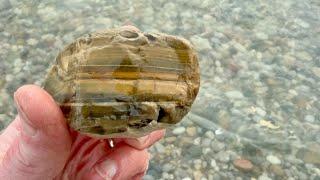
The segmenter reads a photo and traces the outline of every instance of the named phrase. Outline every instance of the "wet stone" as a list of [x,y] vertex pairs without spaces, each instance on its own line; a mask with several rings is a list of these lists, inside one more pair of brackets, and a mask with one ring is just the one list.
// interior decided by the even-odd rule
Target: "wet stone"
[[252,162],[246,159],[237,159],[233,161],[233,165],[238,169],[245,172],[251,171],[253,168],[253,164],[251,163]]
[[277,164],[275,165],[281,164],[281,160],[276,156],[272,155],[269,155],[265,158],[272,164]]
[[[189,42],[182,38],[159,33],[144,33],[133,26],[124,26],[119,28],[100,31],[79,38],[67,46],[58,55],[44,83],[44,89],[49,92],[60,106],[70,126],[81,133],[94,137],[102,138],[123,137],[141,137],[155,130],[168,127],[179,122],[189,111],[198,91],[200,82],[198,61],[196,52]],[[173,130],[173,134],[178,135],[185,132],[185,127],[178,127]],[[38,43],[36,39],[28,39],[28,45],[34,45]]]

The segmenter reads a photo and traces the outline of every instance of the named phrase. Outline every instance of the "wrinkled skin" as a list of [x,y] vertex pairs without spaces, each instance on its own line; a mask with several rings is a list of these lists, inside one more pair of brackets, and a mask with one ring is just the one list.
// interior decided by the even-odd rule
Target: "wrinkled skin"
[[37,179],[92,179],[96,180],[109,179],[141,179],[148,168],[149,156],[147,148],[163,137],[164,131],[156,131],[145,137],[134,139],[115,139],[116,148],[109,149],[107,142],[104,140],[95,139],[81,135],[74,131],[68,129],[61,111],[49,94],[37,86],[27,85],[18,89],[14,96],[17,107],[19,113],[15,120],[4,130],[0,136],[0,179],[13,179],[18,180],[26,178],[30,180]]

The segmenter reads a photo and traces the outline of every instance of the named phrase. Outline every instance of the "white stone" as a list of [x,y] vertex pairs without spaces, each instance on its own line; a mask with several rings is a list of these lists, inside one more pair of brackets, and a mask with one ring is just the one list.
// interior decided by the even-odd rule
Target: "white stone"
[[225,93],[226,96],[231,99],[240,99],[244,97],[242,93],[242,92],[234,90],[235,91],[229,91]]
[[195,48],[199,50],[199,51],[206,50],[210,50],[211,48],[210,42],[208,40],[196,35],[194,37],[193,35],[190,39],[193,44],[194,44]]
[[313,122],[315,121],[315,117],[312,115],[306,115],[304,119],[306,120],[304,121]]
[[256,32],[256,37],[263,40],[267,40],[268,39],[268,35],[262,32],[258,32],[257,34]]
[[205,133],[206,137],[207,137],[211,139],[214,139],[215,137],[214,133],[212,131],[208,131]]
[[265,158],[272,164],[278,165],[281,164],[281,160],[276,156],[272,155],[269,155]]
[[194,140],[193,144],[196,145],[200,145],[201,139],[199,136],[198,138],[194,139]]
[[256,110],[257,114],[263,117],[266,115],[266,111],[259,107],[256,107]]
[[39,42],[35,39],[31,38],[32,39],[28,39],[27,42],[28,44],[32,46],[37,44]]
[[222,83],[224,81],[222,79],[217,76],[215,78],[214,76],[214,81],[217,83]]
[[320,78],[320,67],[313,67],[312,70],[313,74]]
[[295,19],[295,22],[300,26],[304,28],[309,28],[310,26],[310,24],[300,19]]
[[273,180],[265,174],[263,174],[259,176],[258,179],[259,180]]
[[311,61],[312,60],[312,56],[308,53],[304,51],[300,51],[302,52],[297,52],[296,54],[297,58],[303,60],[307,61]]
[[193,180],[189,177],[186,177],[181,180]]
[[185,127],[179,127],[175,128],[172,132],[173,134],[178,135],[183,134],[185,131],[186,130]]

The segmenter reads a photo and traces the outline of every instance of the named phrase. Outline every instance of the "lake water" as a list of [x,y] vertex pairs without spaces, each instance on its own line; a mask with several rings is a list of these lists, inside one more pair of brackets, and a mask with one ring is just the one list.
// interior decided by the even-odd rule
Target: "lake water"
[[13,92],[23,84],[42,84],[50,64],[61,49],[76,38],[87,33],[98,30],[132,24],[147,32],[162,32],[184,37],[193,43],[199,54],[201,74],[201,88],[192,110],[181,123],[168,130],[165,138],[149,149],[152,157],[146,179],[194,179],[198,180],[225,179],[257,179],[261,180],[274,179],[320,179],[320,0],[287,0],[277,1],[247,0],[238,1],[224,0],[186,0],[168,1],[162,0],[108,1],[96,0],[54,1],[48,0],[42,1],[34,0],[28,1],[0,0],[0,123],[1,129],[7,126],[16,115],[12,96]]

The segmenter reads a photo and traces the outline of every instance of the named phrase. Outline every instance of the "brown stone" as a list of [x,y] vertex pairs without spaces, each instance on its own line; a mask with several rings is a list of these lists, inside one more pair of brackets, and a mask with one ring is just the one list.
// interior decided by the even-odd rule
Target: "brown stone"
[[145,33],[132,26],[124,26],[119,28],[96,32],[80,38],[69,45],[59,54],[45,81],[44,87],[53,97],[60,106],[69,124],[73,129],[90,136],[106,138],[115,137],[139,137],[158,129],[162,129],[178,122],[187,114],[198,92],[199,86],[199,67],[196,53],[192,46],[185,39],[169,35],[157,33]]
[[245,172],[248,172],[252,170],[254,166],[252,165],[254,164],[250,163],[252,162],[246,159],[237,159],[233,161],[233,165],[238,169]]

